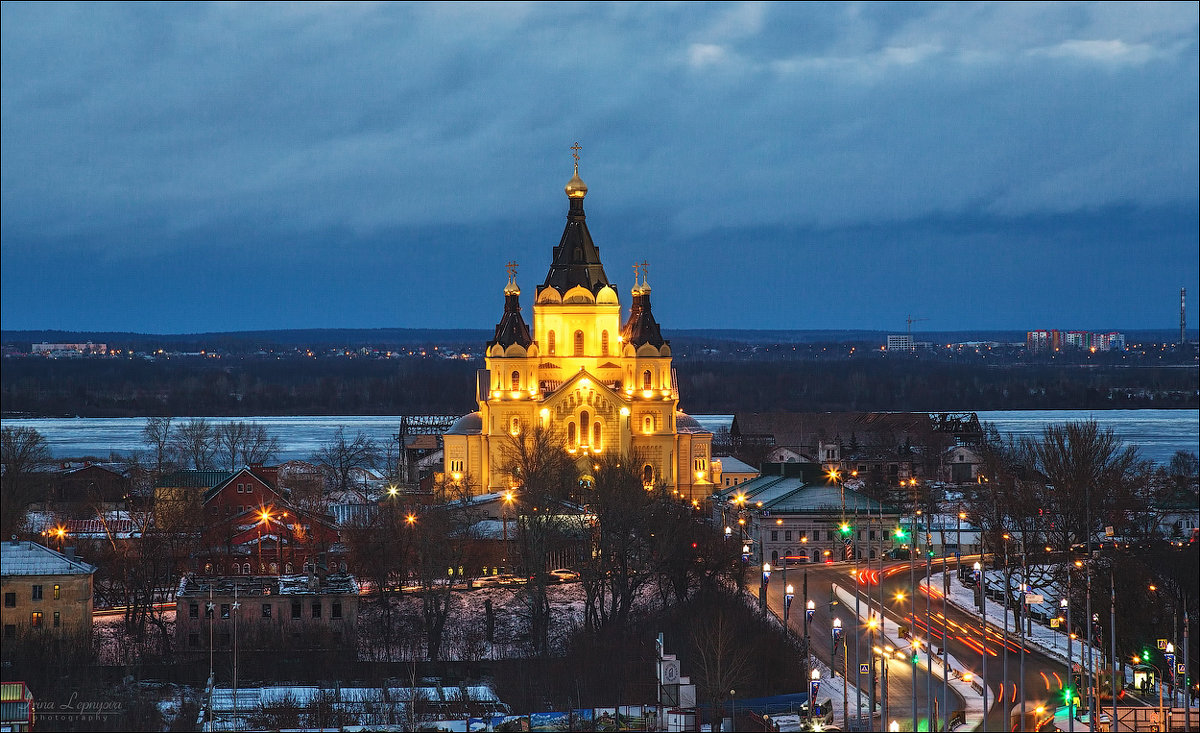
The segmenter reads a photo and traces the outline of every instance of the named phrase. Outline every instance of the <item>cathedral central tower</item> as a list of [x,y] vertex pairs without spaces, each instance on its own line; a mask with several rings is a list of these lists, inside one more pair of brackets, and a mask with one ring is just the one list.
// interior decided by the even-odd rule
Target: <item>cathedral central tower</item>
[[577,157],[573,175],[564,188],[569,202],[566,225],[543,283],[535,289],[532,330],[522,318],[515,263],[510,263],[503,313],[486,348],[485,365],[475,380],[478,410],[457,420],[444,437],[444,469],[451,480],[466,480],[486,492],[507,490],[511,481],[503,467],[513,438],[534,425],[549,428],[563,436],[566,450],[582,459],[614,452],[635,457],[646,485],[665,485],[688,500],[704,500],[712,491],[711,433],[678,409],[679,396],[668,341],[664,340],[652,313],[646,263],[636,267],[629,316],[622,324],[619,294],[607,276],[585,221],[584,200],[589,190],[579,175]]

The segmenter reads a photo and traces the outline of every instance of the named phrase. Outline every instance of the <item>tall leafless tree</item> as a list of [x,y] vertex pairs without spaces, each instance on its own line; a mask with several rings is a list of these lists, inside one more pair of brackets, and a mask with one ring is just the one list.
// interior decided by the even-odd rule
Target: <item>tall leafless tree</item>
[[51,457],[48,443],[38,430],[26,427],[3,427],[0,431],[0,460],[4,467],[0,493],[3,516],[0,520],[0,524],[6,537],[23,523],[25,506],[36,498],[34,484],[36,474],[44,469],[51,461]]
[[142,439],[149,449],[150,455],[153,462],[150,468],[152,482],[171,470],[174,466],[172,423],[172,417],[149,417],[142,431]]
[[204,418],[191,418],[174,425],[171,432],[171,445],[173,451],[185,467],[195,470],[211,470],[214,466],[215,444],[213,426]]
[[237,470],[240,466],[267,463],[279,450],[278,440],[268,432],[265,426],[257,422],[231,421],[217,425],[213,432],[218,454],[224,467],[231,471]]
[[374,440],[361,431],[351,439],[347,438],[344,427],[339,427],[330,441],[321,445],[312,458],[312,462],[322,468],[326,474],[329,489],[335,491],[346,491],[351,487],[353,474],[356,470],[374,467],[378,461],[379,453],[378,446]]

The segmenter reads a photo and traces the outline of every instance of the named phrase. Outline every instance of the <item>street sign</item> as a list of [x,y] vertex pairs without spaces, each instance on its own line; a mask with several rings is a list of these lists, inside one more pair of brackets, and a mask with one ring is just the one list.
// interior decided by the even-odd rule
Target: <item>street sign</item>
[[1169,640],[1160,638],[1161,639],[1157,639],[1157,648],[1160,650],[1165,650]]
[[1040,594],[1025,594],[1025,603],[1031,605],[1036,604],[1040,604],[1044,602],[1044,596]]
[[866,675],[870,674],[870,667],[869,663],[863,663],[859,665],[859,675]]
[[848,537],[843,539],[844,543],[847,547],[851,545],[853,541],[851,538]]
[[1177,673],[1181,675],[1186,673],[1185,672],[1185,666],[1182,662],[1177,665]]

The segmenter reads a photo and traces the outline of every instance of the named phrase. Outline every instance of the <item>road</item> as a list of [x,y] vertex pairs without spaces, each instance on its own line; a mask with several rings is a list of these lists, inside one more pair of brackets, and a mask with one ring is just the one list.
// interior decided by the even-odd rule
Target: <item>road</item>
[[[882,588],[886,615],[897,623],[915,628],[917,638],[930,640],[936,649],[945,644],[949,653],[978,678],[983,670],[983,656],[987,658],[988,713],[985,729],[993,731],[1013,730],[1019,717],[1021,696],[1021,660],[1024,656],[1024,687],[1025,709],[1030,718],[1037,717],[1036,708],[1043,705],[1052,712],[1066,678],[1065,665],[1021,644],[1019,638],[1005,638],[1003,632],[990,625],[984,634],[977,619],[944,602],[939,592],[929,599],[916,588],[916,605],[913,609],[914,583],[918,586],[925,570],[919,560],[911,576],[908,561],[861,562],[863,598],[869,592],[877,609]],[[817,603],[810,631],[815,655],[830,665],[832,617],[840,617],[847,631],[848,667],[853,680],[856,662],[869,663],[870,644],[865,628],[859,636],[857,661],[855,653],[853,610],[830,605],[832,582],[853,590],[856,581],[854,564],[840,563],[831,565],[791,566],[786,576],[776,569],[768,586],[768,604],[782,618],[784,587],[788,582],[796,588],[788,623],[792,633],[802,634],[804,614],[803,581],[807,569],[809,598]],[[939,718],[944,720],[948,712],[964,708],[964,701],[951,688],[945,698],[940,674],[931,675],[903,660],[893,659],[888,666],[888,720],[896,720],[904,730],[911,730],[915,679],[918,729],[927,730],[932,700],[937,700]],[[934,561],[935,586],[941,582],[940,561]],[[869,677],[862,677],[863,698],[866,704]],[[840,653],[835,663],[840,671],[843,662]],[[1003,612],[998,603],[988,609]],[[856,703],[851,692],[850,710]]]

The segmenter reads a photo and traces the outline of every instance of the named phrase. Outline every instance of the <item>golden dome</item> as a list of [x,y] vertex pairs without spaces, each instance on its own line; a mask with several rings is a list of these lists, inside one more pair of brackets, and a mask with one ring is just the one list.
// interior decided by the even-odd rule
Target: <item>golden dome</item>
[[579,176],[578,171],[578,165],[576,162],[573,176],[568,182],[564,189],[569,198],[584,198],[588,190],[587,186]]

